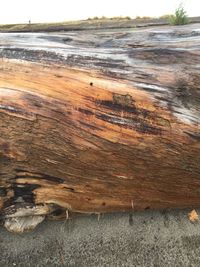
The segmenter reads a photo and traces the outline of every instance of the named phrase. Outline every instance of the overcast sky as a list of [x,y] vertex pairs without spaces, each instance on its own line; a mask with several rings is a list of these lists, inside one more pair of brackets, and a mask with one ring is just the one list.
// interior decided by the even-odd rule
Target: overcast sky
[[116,16],[130,16],[134,18],[136,16],[160,16],[164,14],[168,14],[173,13],[176,7],[182,2],[183,2],[189,16],[196,16],[200,15],[200,0],[124,0],[0,0],[0,24],[7,23],[26,23],[29,19],[32,22],[55,22],[71,20],[84,19],[90,17],[99,16],[97,17],[105,16],[109,17]]

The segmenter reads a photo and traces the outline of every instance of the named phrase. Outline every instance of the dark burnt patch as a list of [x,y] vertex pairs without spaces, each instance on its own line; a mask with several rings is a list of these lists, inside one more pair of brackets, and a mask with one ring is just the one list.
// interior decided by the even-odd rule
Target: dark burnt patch
[[11,163],[12,159],[7,155],[2,155],[0,151],[0,163],[3,167],[4,164],[6,166]]
[[23,99],[27,101],[28,101],[28,103],[37,108],[39,108],[43,107],[46,101],[45,101],[40,97],[39,96],[28,93],[24,93],[26,94],[23,94]]
[[92,130],[99,130],[97,131],[102,130],[100,128],[90,124],[82,121],[78,121],[80,124],[86,127],[91,129]]
[[53,218],[51,219],[56,219],[56,217],[60,218],[60,216],[66,217],[66,210],[59,207],[58,208],[54,210],[51,214],[48,215],[48,218],[50,219]]
[[34,184],[22,184],[13,182],[9,188],[8,189],[9,191],[13,191],[13,196],[4,202],[3,210],[11,206],[22,205],[26,204],[29,205],[35,205],[35,195],[33,191],[38,188],[40,187],[40,185]]
[[187,135],[196,141],[200,141],[200,133],[197,133],[185,132]]
[[80,108],[78,108],[78,111],[86,115],[94,115],[94,111],[93,113],[91,110]]
[[[155,126],[151,123],[154,122],[157,124],[157,117],[158,115],[153,112],[143,108],[137,108],[134,100],[131,95],[113,94],[113,100],[97,100],[91,97],[89,100],[93,102],[95,101],[96,105],[106,110],[104,113],[100,112],[95,113],[96,118],[100,119],[119,126],[125,128],[133,129],[141,133],[160,135],[163,127]],[[124,112],[123,116],[121,116],[121,112]]]
[[91,66],[91,65],[95,68],[105,70],[103,69],[109,70],[113,70],[111,69],[118,70],[123,70],[127,69],[128,66],[124,60],[112,59],[109,58],[107,59],[99,57],[87,56],[70,54],[67,58],[65,63],[66,63],[71,66],[73,66],[74,65],[83,67],[87,66]]
[[46,62],[52,64],[56,62],[63,63],[65,62],[65,60],[62,56],[57,54],[53,52],[38,50],[39,51],[33,50],[28,50],[20,48],[4,48],[0,50],[0,57],[4,57],[10,59],[17,59],[21,60],[21,59],[34,62]]
[[95,103],[99,106],[103,108],[108,110],[108,112],[106,112],[106,115],[115,116],[119,115],[122,111],[129,114],[123,118],[134,118],[134,120],[144,120],[149,119],[154,121],[155,120],[157,115],[155,113],[143,108],[137,108],[135,104],[133,103],[135,102],[130,95],[118,95],[117,93],[117,96],[113,96],[113,101],[107,100],[96,100]]
[[65,44],[66,43],[73,41],[73,38],[69,37],[65,37],[67,38],[63,38],[62,40]]
[[169,33],[166,35],[170,37],[183,38],[188,38],[193,37],[200,36],[200,35],[199,31],[192,30],[194,31],[174,31],[170,33]]
[[27,112],[21,108],[16,106],[16,105],[9,106],[7,105],[0,104],[0,110],[3,110],[11,114],[19,116],[31,117],[35,115],[34,114],[30,112]]
[[71,192],[75,192],[75,189],[74,188],[65,186],[64,188]]
[[126,65],[124,61],[114,60],[112,62],[110,61],[105,61],[107,62],[99,61],[99,60],[97,61],[93,64],[97,67],[103,67],[113,69],[125,69],[129,66],[127,65]]
[[50,42],[55,42],[59,44],[60,43],[67,43],[72,41],[74,40],[70,37],[65,37],[63,38],[61,34],[61,36],[47,35],[49,36],[43,35],[39,37],[41,38],[40,39],[46,40]]
[[[190,76],[182,77],[177,78],[176,82],[175,82],[174,86],[169,88],[171,95],[169,99],[167,95],[163,100],[159,99],[167,103],[168,109],[172,111],[177,114],[183,115],[192,122],[198,123],[200,122],[199,117],[200,119],[200,85],[199,87],[200,82],[200,78],[195,74],[191,74]],[[184,114],[183,113],[183,108],[185,109]],[[187,112],[188,109],[188,114]]]
[[61,178],[54,176],[46,174],[44,174],[40,173],[42,177],[42,179],[48,180],[56,183],[64,183],[64,180]]
[[4,187],[0,187],[0,197],[5,197],[7,194],[7,189]]
[[63,76],[58,74],[53,75],[58,78],[63,78]]
[[125,106],[121,104],[117,103],[112,102],[114,101],[106,100],[96,100],[96,103],[97,105],[102,107],[108,109],[115,111],[122,112],[120,111],[125,111],[130,113],[134,113],[137,112],[137,109],[134,107]]
[[95,101],[96,105],[100,106],[107,109],[117,112],[121,112],[122,111],[130,113],[138,114],[138,111],[135,105],[134,106],[134,101],[131,96],[127,94],[128,95],[113,94],[113,100],[97,100]]
[[64,180],[61,178],[54,176],[38,172],[30,172],[25,170],[19,169],[15,169],[16,172],[15,179],[24,178],[35,178],[48,180],[52,182],[59,183],[64,183]]
[[152,62],[158,64],[189,64],[193,63],[194,64],[198,64],[199,60],[199,59],[196,54],[195,56],[190,52],[186,50],[179,50],[171,48],[151,48],[153,49],[149,49],[137,50],[137,49],[129,51],[129,55],[131,58],[135,58],[144,60]]
[[200,82],[200,78],[195,76],[196,75],[190,75],[190,79],[188,80],[182,78],[177,79],[176,83],[174,87],[174,91],[173,92],[175,100],[177,100],[185,107],[189,109],[191,108],[195,108],[198,110],[200,106],[200,85],[199,87]]
[[[71,114],[71,111],[67,110],[67,107],[68,103],[57,100],[50,97],[49,97],[46,99],[37,95],[32,94],[28,93],[24,93],[26,94],[23,94],[22,99],[26,101],[29,106],[34,109],[34,110],[36,113],[39,109],[43,109],[41,110],[46,111],[51,114],[51,117],[56,118],[59,116],[63,117],[63,115],[66,120],[67,116]],[[36,107],[37,110],[35,110]]]
[[145,134],[147,134],[160,135],[162,130],[160,127],[157,127],[149,124],[142,119],[141,119],[138,117],[133,118],[121,117],[116,117],[104,114],[97,113],[96,116],[97,118],[115,125],[117,125],[124,128],[135,130],[140,133]]
[[40,187],[40,185],[32,184],[20,184],[14,183],[12,186],[13,191],[14,193],[14,197],[10,198],[12,199],[12,203],[23,202],[30,203],[34,203],[34,190]]

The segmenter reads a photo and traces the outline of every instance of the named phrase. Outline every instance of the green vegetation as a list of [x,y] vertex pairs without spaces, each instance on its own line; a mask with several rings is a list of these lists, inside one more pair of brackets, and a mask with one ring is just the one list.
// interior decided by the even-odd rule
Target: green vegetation
[[169,21],[171,25],[184,25],[189,23],[189,20],[186,12],[182,4],[180,4],[180,6],[176,9],[175,14],[170,17]]

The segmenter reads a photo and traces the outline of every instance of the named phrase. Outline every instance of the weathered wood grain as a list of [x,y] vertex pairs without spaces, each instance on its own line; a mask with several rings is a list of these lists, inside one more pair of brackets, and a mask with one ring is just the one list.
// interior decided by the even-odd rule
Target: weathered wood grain
[[[151,209],[200,206],[200,64],[200,26],[197,24],[183,27],[148,28],[144,30],[122,32],[118,31],[83,32],[79,33],[0,35],[1,54],[2,58],[0,66],[0,203],[1,217],[5,219],[7,228],[13,230],[12,218],[28,216],[39,216],[36,224],[42,220],[42,216],[50,214],[55,217],[65,213],[66,209],[73,212],[90,213]],[[30,224],[28,228],[32,228],[32,217],[29,217]]]

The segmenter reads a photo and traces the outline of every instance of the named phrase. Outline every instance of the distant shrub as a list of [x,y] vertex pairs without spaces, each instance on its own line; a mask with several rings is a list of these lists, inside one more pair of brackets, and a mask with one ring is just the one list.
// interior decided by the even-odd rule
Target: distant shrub
[[189,21],[189,20],[186,12],[182,4],[176,9],[175,14],[170,17],[169,21],[171,25],[184,25],[190,22]]
[[98,20],[102,18],[100,18],[96,16],[96,17],[91,18],[90,16],[87,20]]
[[135,16],[137,17],[134,19],[139,20],[147,20],[154,19],[154,17],[146,16],[141,16],[143,17],[139,16]]
[[168,19],[169,20],[170,19],[172,15],[170,14],[165,14],[163,15],[158,18],[163,19]]
[[142,19],[146,20],[151,19],[153,19],[153,17],[147,16],[143,16]]
[[116,17],[118,16],[114,17],[104,17],[106,16],[98,17],[96,16],[92,18],[90,17],[86,20],[131,20],[131,17],[128,16],[124,17],[120,16]]

